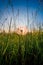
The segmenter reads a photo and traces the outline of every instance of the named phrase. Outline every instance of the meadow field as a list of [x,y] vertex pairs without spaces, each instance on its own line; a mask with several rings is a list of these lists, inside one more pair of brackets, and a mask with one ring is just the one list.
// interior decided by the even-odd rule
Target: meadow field
[[43,32],[37,32],[39,33],[35,32],[37,33],[28,33],[25,35],[19,35],[15,33],[9,34],[4,33],[0,33],[0,65],[43,65]]

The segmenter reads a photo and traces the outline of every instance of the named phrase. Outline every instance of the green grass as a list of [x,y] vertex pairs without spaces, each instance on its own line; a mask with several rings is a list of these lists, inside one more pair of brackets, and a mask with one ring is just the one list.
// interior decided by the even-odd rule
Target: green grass
[[30,33],[29,33],[25,35],[19,35],[15,33],[9,34],[0,33],[0,65],[43,65],[43,33],[41,32],[39,33],[32,33],[34,34]]

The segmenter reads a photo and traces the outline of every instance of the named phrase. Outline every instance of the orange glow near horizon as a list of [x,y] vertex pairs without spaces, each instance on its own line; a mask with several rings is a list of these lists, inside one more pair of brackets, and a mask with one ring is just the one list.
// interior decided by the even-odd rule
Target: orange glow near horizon
[[23,35],[27,34],[28,30],[29,29],[25,26],[20,26],[16,29],[16,33],[19,34]]
[[[14,32],[14,28],[13,30],[12,28],[10,32],[12,33],[13,32],[17,33],[18,34],[24,35],[27,34],[28,30],[29,29],[25,26],[18,26],[15,30]],[[3,30],[7,33],[9,33],[9,29],[7,29]],[[1,33],[3,31],[2,29]]]

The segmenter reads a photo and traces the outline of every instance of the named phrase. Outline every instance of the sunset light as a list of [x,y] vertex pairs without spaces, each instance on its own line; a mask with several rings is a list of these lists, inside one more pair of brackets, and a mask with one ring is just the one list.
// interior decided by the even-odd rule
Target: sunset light
[[28,33],[28,28],[25,26],[20,26],[16,29],[16,33],[19,34],[24,35]]
[[43,65],[43,0],[0,0],[0,65]]

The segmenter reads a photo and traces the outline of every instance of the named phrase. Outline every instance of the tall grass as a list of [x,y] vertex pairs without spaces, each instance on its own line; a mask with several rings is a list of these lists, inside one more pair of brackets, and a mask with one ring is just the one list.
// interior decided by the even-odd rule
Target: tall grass
[[29,34],[25,35],[24,36],[13,33],[14,34],[5,34],[1,33],[0,36],[0,65],[43,65],[43,33],[41,32],[39,33],[35,33],[31,34],[33,33],[27,33]]

